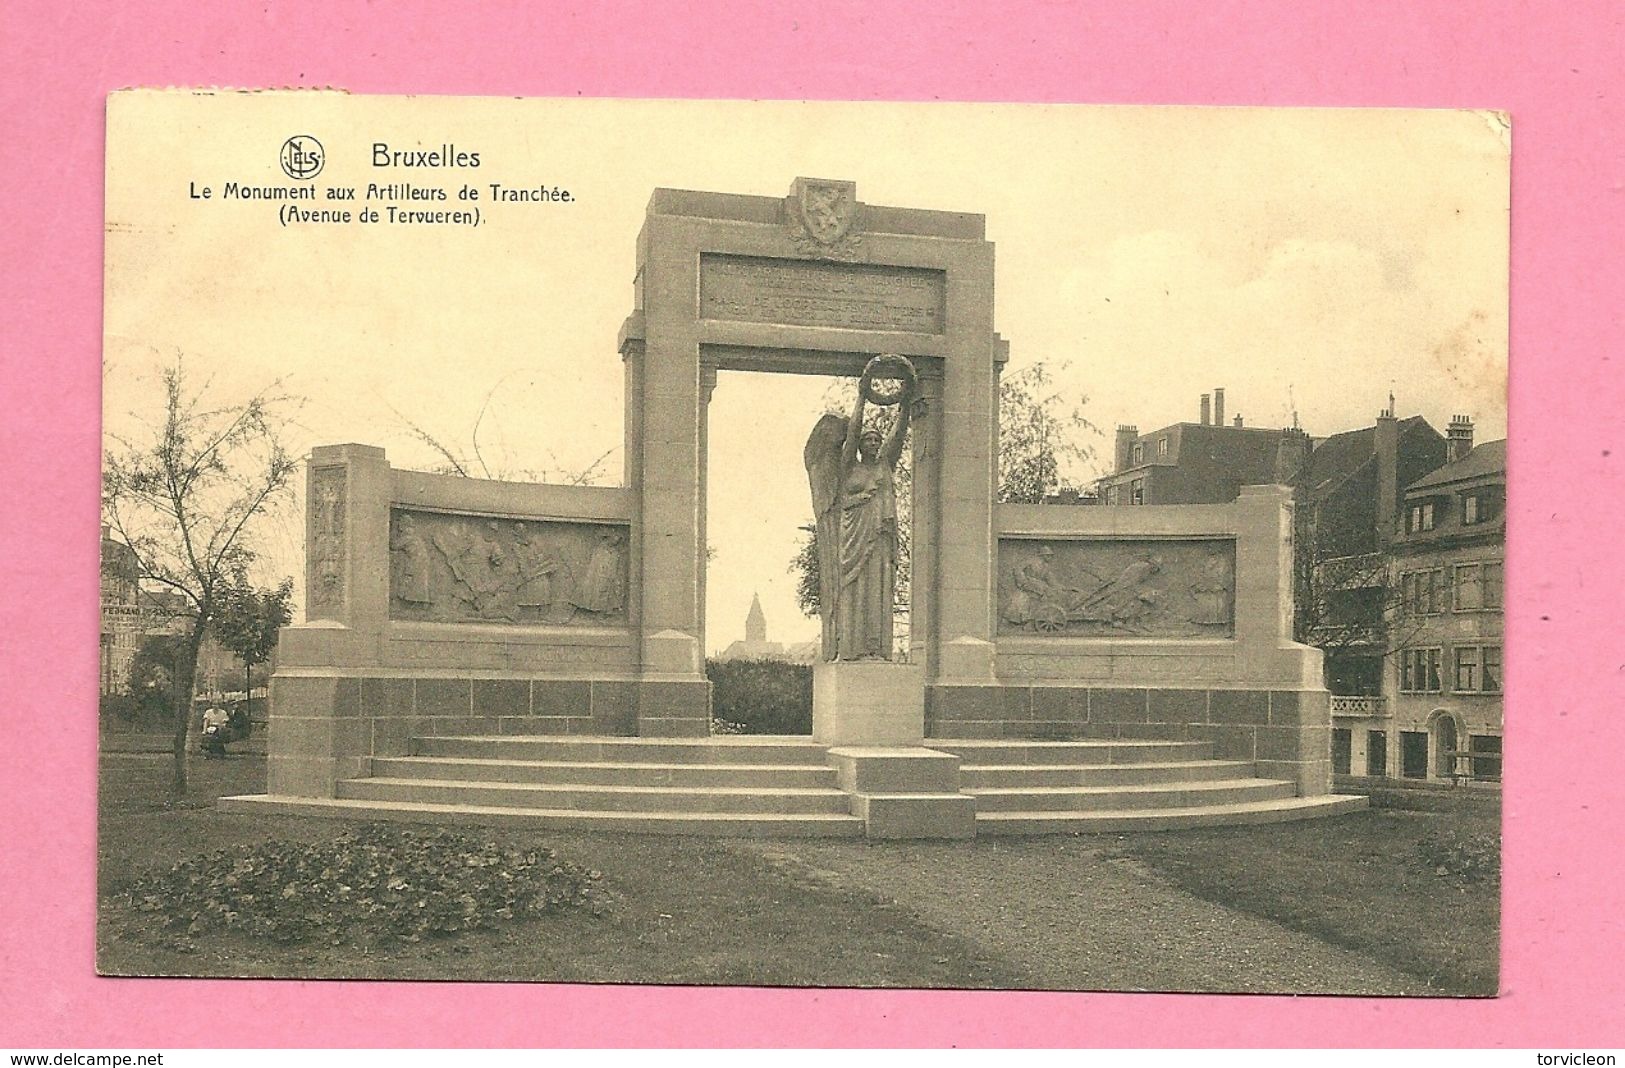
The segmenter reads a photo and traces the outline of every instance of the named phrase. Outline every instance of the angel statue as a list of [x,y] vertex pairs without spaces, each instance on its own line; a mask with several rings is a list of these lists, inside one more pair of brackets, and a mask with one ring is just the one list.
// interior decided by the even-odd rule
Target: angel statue
[[[869,360],[862,374],[854,409],[847,419],[826,412],[814,427],[804,451],[816,520],[823,659],[828,660],[891,660],[893,608],[898,539],[895,473],[918,398],[918,377],[907,358],[889,353]],[[864,411],[867,404],[898,407],[897,417],[884,439],[876,428],[864,428]],[[879,392],[878,380],[901,380],[901,387],[890,393]]]

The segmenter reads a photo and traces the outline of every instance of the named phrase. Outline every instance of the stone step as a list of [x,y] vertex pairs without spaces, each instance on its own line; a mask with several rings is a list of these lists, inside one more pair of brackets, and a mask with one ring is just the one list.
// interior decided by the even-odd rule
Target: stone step
[[420,736],[412,739],[412,755],[556,762],[618,763],[622,762],[707,764],[716,763],[809,765],[823,763],[825,749],[808,738],[785,736],[726,737],[682,739],[590,736],[524,735],[493,735],[485,736]]
[[973,789],[965,791],[976,798],[978,813],[1022,812],[1026,813],[1201,808],[1281,799],[1295,796],[1296,784],[1290,781],[1249,778],[1192,782],[1155,783],[1130,785]]
[[640,812],[653,814],[667,812],[769,814],[849,813],[849,796],[838,789],[667,787],[514,783],[376,777],[340,781],[334,789],[342,800],[403,801],[483,807]]
[[412,756],[372,759],[373,774],[381,777],[523,783],[547,783],[565,785],[774,787],[837,788],[836,770],[825,764],[714,764],[508,760],[485,758]]
[[1208,759],[1213,755],[1211,742],[1119,739],[1068,741],[1004,740],[970,740],[929,738],[923,743],[928,748],[960,756],[963,763],[979,766],[1002,765],[1107,765]]
[[409,801],[375,801],[356,799],[315,799],[253,795],[220,798],[218,805],[223,812],[313,816],[360,821],[381,820],[428,824],[447,824],[656,834],[752,837],[864,837],[864,821],[850,814],[817,813],[777,814],[710,812],[641,812],[574,810],[463,805]]
[[1217,779],[1251,778],[1254,767],[1252,761],[1189,760],[1107,765],[1072,764],[1006,764],[986,765],[962,764],[960,768],[961,782],[965,788],[1064,786],[1127,785],[1158,782],[1182,782]]
[[976,819],[976,835],[1032,835],[1110,833],[1173,830],[1272,823],[1345,814],[1366,808],[1368,799],[1362,796],[1323,795],[1314,797],[1292,797],[1243,803],[1164,809],[1115,810],[1079,812],[979,812]]

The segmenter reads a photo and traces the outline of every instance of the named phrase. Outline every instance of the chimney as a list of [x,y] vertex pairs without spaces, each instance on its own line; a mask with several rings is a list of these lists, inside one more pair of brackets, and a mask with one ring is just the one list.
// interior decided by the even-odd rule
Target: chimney
[[1219,426],[1223,426],[1225,417],[1224,404],[1224,389],[1221,387],[1214,389],[1213,394],[1214,409],[1213,416],[1213,424]]
[[1205,426],[1210,424],[1211,418],[1210,395],[1204,392],[1200,399],[1200,419],[1201,425]]
[[1309,436],[1299,428],[1288,428],[1283,431],[1278,441],[1274,473],[1274,483],[1281,485],[1293,485],[1309,454]]
[[1136,425],[1119,425],[1116,430],[1115,449],[1115,470],[1119,473],[1128,469],[1132,466],[1132,448],[1138,434]]
[[1390,407],[1382,412],[1377,419],[1374,430],[1373,448],[1377,469],[1376,524],[1380,542],[1386,545],[1398,534],[1401,509],[1400,490],[1398,483],[1398,422],[1394,415],[1393,400],[1390,396]]
[[1238,414],[1233,417],[1233,426],[1237,428],[1243,427],[1243,420],[1242,415]]
[[1474,431],[1472,420],[1467,415],[1455,415],[1447,428],[1447,462],[1454,462],[1464,458],[1473,449]]
[[1080,493],[1078,489],[1063,485],[1058,487],[1055,493],[1047,495],[1042,503],[1060,505],[1078,505],[1080,498]]

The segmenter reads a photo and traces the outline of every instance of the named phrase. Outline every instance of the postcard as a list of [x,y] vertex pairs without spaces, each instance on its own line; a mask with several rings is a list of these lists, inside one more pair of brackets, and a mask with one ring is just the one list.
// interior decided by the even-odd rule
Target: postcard
[[1498,993],[1510,121],[1499,112],[359,96],[328,91],[128,90],[107,100],[99,971],[108,974],[738,985],[1492,996]]

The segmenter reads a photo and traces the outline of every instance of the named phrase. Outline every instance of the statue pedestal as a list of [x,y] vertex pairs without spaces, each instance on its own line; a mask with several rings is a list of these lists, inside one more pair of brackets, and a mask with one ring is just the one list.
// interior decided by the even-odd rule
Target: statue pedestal
[[813,693],[813,738],[819,744],[829,746],[919,746],[924,740],[925,673],[922,666],[881,661],[839,661],[815,663]]

